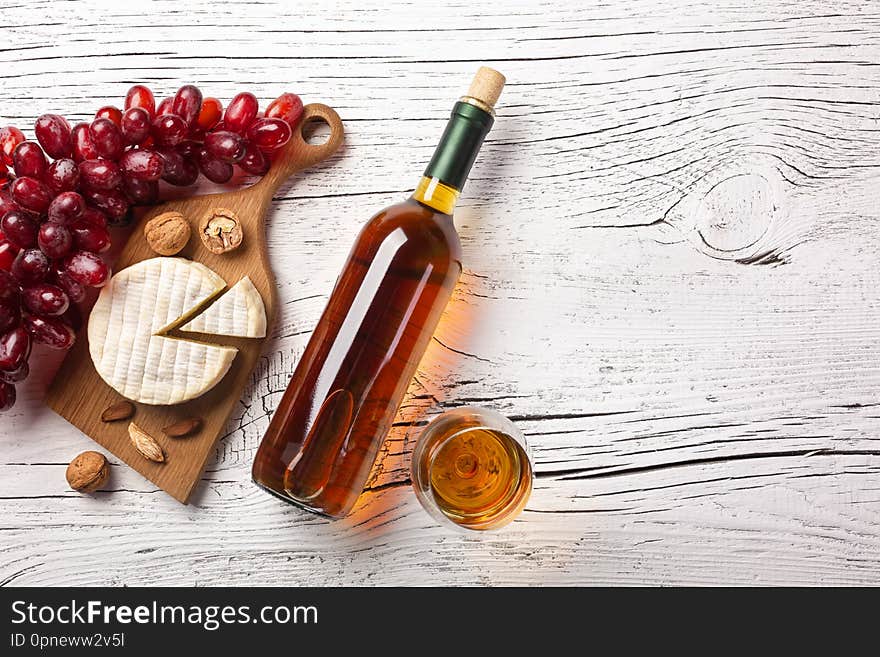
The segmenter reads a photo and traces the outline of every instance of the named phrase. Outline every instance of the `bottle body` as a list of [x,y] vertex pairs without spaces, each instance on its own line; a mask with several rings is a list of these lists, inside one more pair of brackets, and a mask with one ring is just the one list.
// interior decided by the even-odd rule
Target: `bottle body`
[[271,492],[312,511],[335,517],[346,516],[362,491],[381,446],[461,272],[460,244],[450,216],[412,198],[380,212],[362,229],[257,453],[253,468],[253,480]]

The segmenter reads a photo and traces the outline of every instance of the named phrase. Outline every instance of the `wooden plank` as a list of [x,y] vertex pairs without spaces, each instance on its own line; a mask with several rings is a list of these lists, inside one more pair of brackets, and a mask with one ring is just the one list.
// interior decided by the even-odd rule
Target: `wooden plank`
[[[91,444],[40,405],[58,356],[38,350],[40,363],[2,427],[0,579],[16,584],[103,583],[232,584],[875,583],[879,577],[880,375],[878,240],[880,14],[870,3],[762,2],[749,3],[614,2],[588,7],[576,2],[421,5],[370,1],[309,7],[268,4],[155,3],[145,14],[119,6],[96,13],[39,3],[10,11],[0,115],[23,127],[44,111],[64,110],[81,120],[140,80],[168,93],[187,81],[224,100],[243,88],[266,100],[287,89],[337,107],[347,126],[347,143],[339,159],[274,198],[268,253],[278,280],[279,320],[189,507],[179,507],[115,459],[109,490],[89,499],[65,488],[65,463]],[[251,486],[250,461],[359,227],[373,212],[407,194],[431,153],[451,107],[479,63],[494,65],[509,77],[494,126],[456,213],[467,269],[354,518],[332,523],[286,506]],[[516,419],[534,444],[539,478],[527,512],[507,530],[480,537],[448,533],[421,511],[407,487],[408,455],[420,425],[433,413],[465,402],[488,405]]]

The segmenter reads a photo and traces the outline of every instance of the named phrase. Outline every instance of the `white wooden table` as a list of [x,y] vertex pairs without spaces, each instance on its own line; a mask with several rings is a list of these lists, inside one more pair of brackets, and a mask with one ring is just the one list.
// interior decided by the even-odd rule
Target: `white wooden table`
[[[168,2],[94,5],[37,1],[3,8],[1,118],[26,129],[44,111],[60,111],[79,121],[141,81],[165,96],[188,81],[225,100],[243,89],[269,100],[287,89],[337,108],[349,131],[343,153],[282,191],[270,222],[271,255],[283,302],[279,325],[190,506],[182,506],[116,460],[106,490],[90,497],[70,491],[63,476],[68,460],[94,444],[40,404],[59,358],[39,350],[15,410],[0,419],[0,582],[13,585],[650,584],[880,583],[880,99],[880,7],[876,2],[760,1],[744,3],[676,1],[421,3],[360,0],[348,3]],[[351,518],[334,523],[283,504],[254,487],[248,475],[255,450],[358,229],[375,211],[406,196],[427,162],[452,106],[481,62],[497,67],[508,76],[496,123],[465,190],[456,221],[464,244],[465,275],[422,366],[372,481]],[[498,533],[463,535],[438,527],[418,505],[408,484],[408,456],[421,423],[440,410],[467,403],[487,405],[516,420],[534,446],[538,474],[533,498],[519,520]]]

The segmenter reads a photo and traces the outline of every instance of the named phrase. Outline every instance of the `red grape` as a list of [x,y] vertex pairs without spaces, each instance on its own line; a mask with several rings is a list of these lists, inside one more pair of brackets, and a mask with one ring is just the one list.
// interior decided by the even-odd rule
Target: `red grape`
[[145,109],[136,107],[126,110],[123,116],[121,126],[123,137],[126,144],[133,145],[142,143],[150,134],[151,121],[149,113]]
[[187,186],[196,182],[199,173],[197,165],[184,157],[176,148],[160,148],[156,150],[164,160],[164,167],[162,179],[173,185],[180,186]]
[[112,120],[105,118],[97,118],[91,124],[89,128],[89,134],[94,145],[100,157],[116,160],[122,155],[124,145],[121,132],[118,126]]
[[14,201],[20,206],[26,210],[41,214],[47,210],[52,199],[52,195],[48,189],[43,183],[36,179],[31,177],[19,177],[12,184],[11,190]]
[[43,281],[46,277],[49,271],[49,259],[39,248],[22,249],[15,258],[12,264],[11,273],[21,285],[32,285]]
[[92,204],[106,216],[110,225],[117,226],[121,226],[127,224],[127,217],[130,204],[123,193],[119,189],[103,190],[97,190],[85,189],[84,195],[88,202]]
[[[0,381],[5,382],[10,384],[22,381],[27,378],[29,371],[28,361],[24,361],[17,369],[9,371],[0,370]],[[8,410],[8,407],[4,409],[0,403],[0,411],[4,410]]]
[[99,153],[93,142],[90,133],[90,126],[86,123],[78,123],[72,130],[71,134],[73,159],[78,163],[87,160],[98,159]]
[[155,112],[154,116],[161,116],[165,114],[173,114],[172,108],[174,97],[168,97],[161,101]]
[[46,157],[41,147],[36,142],[24,141],[17,146],[13,155],[13,164],[16,175],[20,177],[26,176],[38,179],[42,179],[46,171],[48,164]]
[[23,327],[19,326],[4,333],[0,337],[0,369],[7,371],[14,371],[21,367],[21,365],[27,361],[30,354],[31,344],[29,335]]
[[262,118],[254,122],[247,131],[247,136],[250,142],[254,144],[260,149],[265,151],[269,151],[277,149],[283,146],[290,140],[292,133],[290,125],[285,120],[274,118]]
[[202,149],[199,153],[199,167],[203,175],[213,182],[222,184],[228,181],[234,173],[233,166],[214,157],[206,149]]
[[7,301],[0,301],[0,332],[3,332],[19,324],[20,320],[20,304],[18,300],[13,302]]
[[184,85],[179,89],[174,97],[172,104],[171,112],[176,115],[182,118],[188,127],[195,127],[200,111],[202,102],[202,93],[195,85]]
[[22,212],[13,210],[5,214],[0,221],[0,228],[8,241],[20,248],[27,248],[35,246],[38,227],[38,223],[30,216]]
[[285,93],[280,96],[267,107],[265,114],[265,118],[278,118],[286,121],[293,128],[299,121],[303,112],[303,103],[298,95],[291,93]]
[[153,121],[152,128],[152,135],[159,145],[168,146],[173,146],[178,144],[184,140],[187,134],[187,125],[181,117],[173,114],[164,114],[159,116]]
[[183,156],[179,151],[179,146],[175,147],[170,147],[158,146],[155,150],[163,159],[163,174],[162,178],[164,179],[169,171],[176,171],[179,167],[179,163],[183,160]]
[[111,190],[117,188],[121,182],[121,172],[119,167],[115,162],[108,160],[87,160],[79,164],[79,170],[81,182],[84,189],[89,190]]
[[190,160],[197,161],[199,154],[203,147],[203,144],[193,140],[185,140],[178,145],[177,145],[176,149],[185,158]]
[[51,221],[42,224],[38,232],[38,244],[42,252],[51,259],[57,259],[62,258],[69,254],[73,248],[73,237],[70,229],[66,226]]
[[71,159],[67,158],[63,158],[55,161],[49,166],[44,177],[44,181],[51,191],[56,194],[59,194],[66,191],[73,191],[77,188],[79,181],[79,171],[76,163]]
[[75,245],[77,249],[88,251],[95,253],[101,253],[107,251],[111,245],[111,238],[108,229],[80,221],[73,225],[72,230]]
[[127,151],[120,160],[119,164],[124,173],[133,178],[148,181],[153,181],[158,180],[162,176],[164,164],[162,157],[154,151],[142,149]]
[[147,111],[151,119],[155,112],[155,99],[151,90],[147,87],[143,85],[134,85],[128,90],[125,101],[125,109],[136,108],[141,108]]
[[[18,282],[8,271],[0,270],[0,332],[4,331],[18,324],[20,319],[20,290]],[[6,244],[2,246],[12,246]]]
[[215,127],[220,120],[222,115],[223,109],[222,105],[218,99],[210,97],[203,99],[201,109],[198,116],[196,125],[200,130],[207,131]]
[[13,166],[13,154],[17,146],[25,140],[25,136],[19,129],[11,126],[0,129],[0,154],[5,165],[8,166]]
[[18,249],[12,244],[8,242],[0,243],[0,271],[8,271],[10,270],[18,252]]
[[0,302],[9,304],[18,305],[20,298],[20,292],[18,283],[9,272],[0,270]]
[[29,311],[40,316],[59,316],[66,312],[69,306],[69,300],[64,290],[57,286],[46,283],[36,285],[23,289],[23,298],[24,304]]
[[159,192],[158,181],[144,180],[137,179],[126,175],[123,178],[123,187],[126,195],[133,205],[150,205],[158,202]]
[[35,133],[38,141],[48,155],[54,159],[69,157],[71,153],[71,127],[65,118],[56,114],[44,114],[38,118],[35,124]]
[[32,335],[34,340],[55,349],[64,350],[69,349],[75,341],[75,334],[72,328],[59,318],[53,317],[39,317],[31,315],[25,315],[23,323],[25,329]]
[[0,385],[0,412],[8,410],[14,406],[16,399],[16,391],[14,386],[11,383],[3,382]]
[[51,222],[56,222],[60,224],[69,224],[75,222],[82,214],[85,208],[85,201],[81,195],[76,192],[64,192],[55,197],[48,208],[48,220]]
[[11,191],[5,187],[0,187],[0,217],[10,211],[19,210],[17,205],[12,198]]
[[101,228],[107,228],[107,218],[102,212],[94,208],[87,206],[83,212],[78,223],[87,224]]
[[204,142],[207,132],[202,130],[197,127],[194,127],[189,130],[187,137],[188,140],[191,140],[200,144]]
[[96,119],[101,118],[106,118],[113,122],[117,127],[121,127],[122,123],[122,114],[121,110],[113,106],[104,106],[97,111],[95,117]]
[[264,175],[268,172],[270,165],[268,158],[252,143],[246,141],[246,146],[245,153],[242,159],[237,163],[240,168],[247,173],[260,176]]
[[93,287],[102,287],[110,277],[110,269],[102,259],[95,254],[85,251],[78,251],[66,259],[64,263],[65,271],[73,280],[82,285]]
[[74,280],[62,269],[58,269],[55,273],[55,280],[58,286],[64,290],[70,300],[75,303],[82,302],[86,297],[86,288]]
[[236,95],[228,105],[223,119],[226,130],[232,131],[240,134],[245,132],[255,120],[258,112],[258,101],[254,95],[247,92]]
[[204,145],[205,149],[214,157],[222,161],[232,163],[236,162],[244,156],[245,152],[245,143],[241,136],[236,133],[229,131],[218,131],[206,134]]

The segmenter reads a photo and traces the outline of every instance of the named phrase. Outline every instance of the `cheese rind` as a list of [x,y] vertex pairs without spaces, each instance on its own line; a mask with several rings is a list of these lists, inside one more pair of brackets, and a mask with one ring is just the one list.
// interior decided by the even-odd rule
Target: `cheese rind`
[[249,277],[245,276],[204,311],[189,322],[180,327],[180,331],[239,337],[260,338],[265,336],[267,322],[264,304],[260,294]]
[[91,312],[88,327],[89,350],[98,374],[124,397],[147,404],[164,405],[181,403],[205,393],[222,379],[234,360],[237,350],[233,348],[167,337],[161,334],[180,325],[199,311],[225,288],[225,281],[207,266],[181,258],[162,257],[145,260],[118,272],[102,290]]

